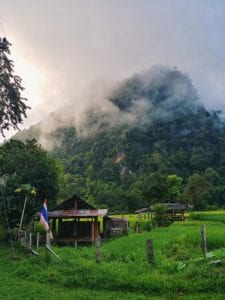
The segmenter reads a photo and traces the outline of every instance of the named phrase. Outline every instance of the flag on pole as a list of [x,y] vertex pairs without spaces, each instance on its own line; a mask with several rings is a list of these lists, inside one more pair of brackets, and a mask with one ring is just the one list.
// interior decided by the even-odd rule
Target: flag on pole
[[48,217],[47,205],[47,201],[45,198],[41,211],[40,222],[48,233],[49,230]]

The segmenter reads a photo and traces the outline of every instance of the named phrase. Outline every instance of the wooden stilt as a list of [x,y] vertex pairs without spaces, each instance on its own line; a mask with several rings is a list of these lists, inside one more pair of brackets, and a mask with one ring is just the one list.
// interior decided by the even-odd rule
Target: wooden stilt
[[92,219],[91,230],[91,241],[93,245],[94,242],[94,222]]

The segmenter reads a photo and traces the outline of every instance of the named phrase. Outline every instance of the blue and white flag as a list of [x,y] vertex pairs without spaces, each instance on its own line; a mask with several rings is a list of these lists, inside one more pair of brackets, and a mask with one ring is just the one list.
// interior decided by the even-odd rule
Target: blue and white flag
[[47,201],[45,198],[41,211],[40,222],[48,233],[49,230],[48,216],[47,205]]

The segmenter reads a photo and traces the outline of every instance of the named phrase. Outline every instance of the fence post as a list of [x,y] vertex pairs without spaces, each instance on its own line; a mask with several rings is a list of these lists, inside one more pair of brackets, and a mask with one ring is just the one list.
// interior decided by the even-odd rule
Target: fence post
[[136,233],[140,233],[140,223],[138,222],[136,222],[135,227],[135,231]]
[[37,232],[37,236],[36,245],[36,251],[38,254],[39,248],[39,246],[40,234],[41,233]]
[[29,236],[29,249],[32,249],[32,233],[30,231]]
[[100,253],[101,240],[99,236],[98,237],[95,243],[96,251],[96,262],[99,263],[101,262],[101,251]]
[[206,258],[207,250],[207,246],[206,233],[206,229],[205,225],[202,225],[201,232],[201,243],[202,251],[204,258]]
[[146,244],[147,248],[147,258],[149,263],[154,264],[154,253],[153,246],[153,242],[150,238],[149,241],[148,239]]
[[46,260],[49,261],[50,259],[50,255],[49,251],[50,247],[50,232],[46,232]]
[[24,231],[24,237],[23,244],[26,245],[27,241],[27,233],[28,232]]

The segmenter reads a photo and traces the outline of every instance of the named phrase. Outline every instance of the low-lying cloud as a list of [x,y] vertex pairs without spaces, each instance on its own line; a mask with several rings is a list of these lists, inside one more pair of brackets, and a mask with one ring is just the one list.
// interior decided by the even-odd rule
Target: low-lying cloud
[[164,120],[169,120],[178,114],[195,113],[201,105],[197,92],[188,76],[175,68],[171,68],[158,66],[154,66],[148,70],[136,74],[125,80],[118,83],[101,78],[90,85],[88,89],[83,94],[76,98],[75,105],[70,102],[64,105],[38,125],[41,133],[39,141],[45,148],[50,149],[61,143],[53,138],[51,134],[58,128],[74,127],[78,136],[82,138],[89,136],[93,136],[101,130],[107,130],[116,126],[125,124],[128,127],[139,127],[144,128],[150,125],[152,121],[161,119]]

